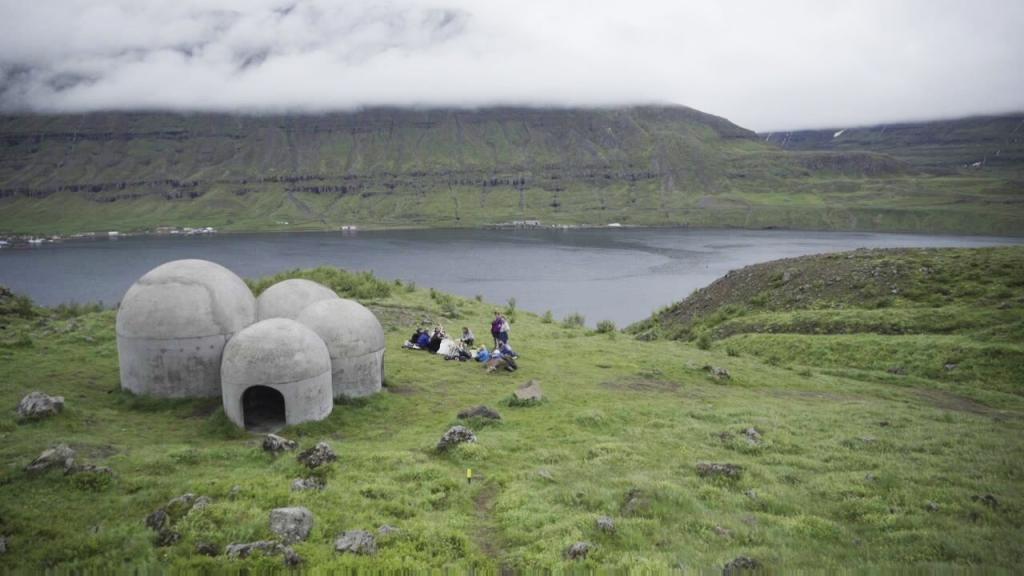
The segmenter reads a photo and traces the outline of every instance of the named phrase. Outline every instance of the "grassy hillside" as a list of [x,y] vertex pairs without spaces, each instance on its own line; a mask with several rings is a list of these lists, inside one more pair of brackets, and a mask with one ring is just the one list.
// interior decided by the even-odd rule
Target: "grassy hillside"
[[367,110],[359,113],[297,116],[236,116],[212,114],[103,113],[66,116],[0,116],[0,232],[29,233],[150,230],[162,226],[213,226],[226,230],[330,229],[342,226],[477,226],[519,219],[540,220],[547,224],[607,224],[770,227],[1019,234],[1024,228],[1021,185],[1006,173],[928,174],[890,155],[858,150],[795,151],[782,149],[721,118],[683,107],[641,107],[616,109]]
[[[751,557],[773,571],[968,567],[1013,570],[1023,562],[1024,497],[1022,364],[1002,356],[1020,354],[1021,250],[872,253],[880,273],[926,266],[945,281],[922,285],[922,306],[984,305],[962,322],[951,309],[942,317],[912,316],[930,327],[927,333],[889,338],[960,338],[957,368],[934,376],[923,369],[930,357],[907,362],[899,375],[863,366],[841,346],[831,359],[821,355],[765,361],[750,333],[714,336],[708,351],[676,340],[640,341],[618,332],[598,333],[515,310],[511,341],[522,354],[518,373],[485,374],[481,367],[399,348],[417,323],[442,321],[452,329],[465,324],[485,334],[492,305],[328,269],[301,273],[359,298],[375,310],[387,329],[386,392],[364,401],[337,405],[327,421],[283,430],[305,448],[326,439],[339,454],[322,492],[290,492],[290,482],[306,474],[291,454],[274,459],[260,451],[260,437],[239,433],[226,421],[217,401],[150,401],[119,391],[113,311],[43,310],[5,297],[0,338],[0,404],[13,407],[26,392],[37,389],[67,397],[66,411],[50,420],[18,424],[9,412],[0,417],[0,535],[9,538],[0,569],[110,570],[127,566],[259,570],[281,566],[281,557],[235,560],[196,553],[198,543],[226,544],[269,537],[269,509],[286,505],[305,505],[317,516],[311,538],[294,546],[309,567],[374,569],[567,568],[566,549],[579,540],[592,544],[585,565],[655,570],[719,568],[739,555]],[[161,548],[143,522],[146,515],[185,491],[210,496],[213,504],[176,522],[181,541]],[[112,467],[114,476],[26,474],[22,468],[45,447],[66,441],[88,462]],[[433,446],[463,408],[484,403],[502,412],[499,424],[471,421],[479,442],[439,455]],[[344,530],[376,529],[386,523],[400,530],[378,538],[379,552],[372,558],[333,553],[333,539]],[[540,381],[548,401],[528,408],[505,405],[512,389],[532,378]],[[769,290],[762,305],[779,322],[800,310]],[[701,477],[696,466],[703,462],[738,464],[738,478]],[[911,315],[898,296],[878,294],[873,299],[895,298],[885,310]],[[595,523],[601,515],[613,518],[615,533],[602,532]],[[730,378],[713,378],[705,366],[725,368]],[[790,329],[789,338],[828,338]],[[914,282],[895,281],[902,293],[914,292]],[[726,330],[727,321],[704,325],[705,331]],[[468,466],[476,472],[472,485],[464,480]],[[951,293],[929,293],[943,284]],[[787,282],[807,283],[790,273]]]
[[867,151],[890,155],[929,172],[943,174],[981,174],[1002,173],[1013,179],[1018,190],[1024,185],[1024,113],[996,116],[977,117],[926,122],[886,124],[877,126],[765,133],[758,136],[786,150],[817,151]]
[[754,355],[770,363],[824,369],[834,374],[886,382],[925,381],[942,389],[975,396],[989,390],[1024,395],[1021,367],[1024,363],[1024,249],[1015,247],[976,249],[915,249],[869,250],[795,258],[750,266],[733,272],[629,329],[642,337],[686,340],[729,353]]

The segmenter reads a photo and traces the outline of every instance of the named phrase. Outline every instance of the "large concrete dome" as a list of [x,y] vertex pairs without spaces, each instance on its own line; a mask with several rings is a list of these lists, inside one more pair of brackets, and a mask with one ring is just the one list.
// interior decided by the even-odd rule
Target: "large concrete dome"
[[293,320],[281,318],[274,318],[258,322],[241,331],[230,340],[224,350],[221,371],[224,410],[229,419],[242,428],[267,431],[283,426],[324,419],[332,412],[333,401],[330,354],[323,340],[309,328]]
[[324,300],[310,305],[299,314],[298,321],[306,325],[319,335],[326,344],[331,357],[334,398],[345,397],[351,398],[371,395],[380,391],[383,379],[383,359],[385,344],[384,330],[376,317],[369,309],[354,301],[340,298],[335,300]]
[[332,290],[316,282],[304,279],[288,279],[268,287],[257,299],[257,313],[259,321],[271,318],[283,318],[296,319],[302,310],[313,303],[324,300],[337,299],[338,295]]
[[168,262],[148,272],[129,288],[122,300],[117,315],[116,328],[122,387],[134,393],[163,397],[212,397],[220,395],[220,363],[224,346],[233,335],[253,323],[256,318],[255,299],[246,284],[230,270],[212,262],[192,259]]

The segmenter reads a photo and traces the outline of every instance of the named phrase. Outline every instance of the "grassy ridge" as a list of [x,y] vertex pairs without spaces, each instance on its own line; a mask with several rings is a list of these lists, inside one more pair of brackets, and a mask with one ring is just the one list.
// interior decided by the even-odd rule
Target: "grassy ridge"
[[227,230],[282,230],[329,229],[344,225],[377,226],[476,226],[519,219],[538,219],[551,224],[628,224],[1018,234],[1024,228],[1019,165],[1007,151],[1001,171],[924,171],[914,163],[868,149],[784,150],[721,118],[682,107],[637,107],[616,109],[367,110],[359,113],[298,116],[248,116],[109,113],[71,116],[0,116],[0,231],[23,233],[150,230],[162,226],[212,226]]
[[[296,273],[360,295],[378,314],[387,329],[386,392],[364,401],[337,405],[328,420],[283,431],[305,448],[322,439],[331,442],[339,454],[323,492],[292,493],[289,482],[305,473],[290,454],[274,459],[260,452],[259,438],[240,433],[227,423],[216,401],[148,401],[119,392],[113,312],[28,310],[16,302],[4,316],[0,344],[0,404],[12,406],[30,389],[66,396],[66,412],[47,421],[18,425],[9,414],[1,421],[0,534],[9,535],[9,552],[0,558],[3,568],[108,570],[128,563],[196,569],[278,567],[280,557],[234,561],[197,555],[196,542],[228,543],[269,537],[268,510],[281,505],[307,505],[317,517],[310,540],[294,546],[310,566],[326,568],[565,568],[564,550],[578,540],[593,544],[587,565],[658,570],[719,567],[738,555],[752,556],[773,570],[969,566],[1012,570],[1024,560],[1021,443],[1024,421],[1020,364],[1002,382],[967,380],[954,391],[940,377],[787,364],[784,358],[768,363],[752,352],[726,353],[736,335],[703,349],[673,340],[638,341],[615,331],[601,334],[515,310],[511,340],[522,355],[519,373],[485,374],[479,365],[456,363],[398,347],[415,325],[428,320],[485,331],[493,306],[403,284],[386,284],[365,276],[320,269]],[[88,461],[113,467],[116,476],[107,484],[54,473],[32,478],[20,469],[46,446],[62,441],[70,443]],[[213,505],[178,522],[182,542],[159,549],[141,519],[185,491],[212,496]],[[484,402],[504,416],[500,424],[471,423],[480,441],[439,456],[432,448],[460,409]],[[386,522],[401,531],[381,538],[374,558],[336,555],[332,541],[343,530],[376,528]],[[516,385],[530,379],[541,380],[548,402],[526,409],[502,404]],[[735,463],[744,469],[739,479],[702,479],[694,467],[702,461]],[[1015,263],[1020,251],[948,251],[967,263],[986,253],[985,262]],[[980,340],[991,317],[976,316],[965,330]],[[599,531],[594,520],[607,514],[616,522],[614,535]],[[727,367],[731,379],[713,380],[703,366]],[[987,332],[993,342],[1015,345],[998,330]],[[761,442],[750,443],[742,431],[756,427]],[[945,316],[949,336],[966,333]],[[974,497],[988,494],[997,500],[995,508]],[[467,486],[465,468],[473,467],[477,480]]]

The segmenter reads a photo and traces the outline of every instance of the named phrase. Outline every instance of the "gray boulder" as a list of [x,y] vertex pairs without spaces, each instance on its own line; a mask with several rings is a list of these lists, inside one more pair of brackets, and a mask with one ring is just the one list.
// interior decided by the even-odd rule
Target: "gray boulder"
[[747,427],[743,432],[746,439],[751,445],[759,445],[761,442],[761,435],[757,429],[753,427]]
[[531,380],[528,382],[518,387],[514,392],[515,399],[520,402],[540,402],[543,398],[543,393],[538,380]]
[[30,420],[43,419],[60,413],[64,406],[64,398],[61,396],[51,396],[39,391],[33,391],[24,397],[19,403],[17,407],[17,414],[19,419],[24,420]]
[[383,536],[386,536],[395,533],[400,532],[399,528],[387,524],[383,524],[378,529],[378,533]]
[[261,552],[267,555],[274,555],[282,553],[284,546],[277,541],[263,540],[246,543],[235,543],[227,545],[225,549],[225,553],[229,558],[236,559],[244,559],[256,552]]
[[286,507],[272,510],[270,514],[270,530],[282,538],[284,543],[289,544],[307,539],[313,526],[313,513],[305,507]]
[[460,419],[480,418],[494,420],[501,420],[500,414],[495,410],[484,405],[477,405],[459,412],[457,416]]
[[335,551],[343,553],[349,553],[363,555],[374,555],[377,551],[377,547],[375,539],[371,533],[361,530],[347,531],[337,538],[335,542]]
[[44,450],[39,456],[26,466],[25,470],[30,474],[38,474],[55,467],[60,467],[66,472],[72,469],[74,465],[76,455],[75,451],[63,443],[51,448]]
[[311,469],[333,462],[337,459],[337,455],[326,442],[319,442],[314,447],[299,454],[297,458],[299,462]]
[[274,454],[278,454],[285,451],[294,450],[297,446],[296,442],[274,434],[267,434],[264,438],[262,445],[262,449],[267,452]]
[[325,483],[322,479],[315,477],[309,477],[307,478],[302,478],[294,480],[291,485],[291,491],[322,490],[325,488]]
[[731,375],[727,369],[722,367],[718,367],[707,365],[703,368],[716,380],[727,380],[731,379]]
[[6,554],[8,547],[7,540],[7,536],[2,536],[4,537],[0,537],[0,555],[2,555]]
[[713,463],[701,462],[696,465],[696,470],[699,476],[704,477],[723,477],[733,479],[739,478],[742,473],[742,467],[731,463]]
[[739,556],[734,559],[723,566],[723,576],[730,576],[736,574],[741,574],[747,572],[759,571],[763,567],[758,560],[745,556]]
[[576,542],[568,548],[565,554],[568,559],[573,560],[581,560],[586,559],[591,547],[589,543],[585,542]]
[[158,532],[169,526],[170,520],[167,512],[163,509],[158,509],[147,516],[144,521],[146,527]]
[[477,441],[475,434],[470,430],[463,426],[458,425],[450,428],[440,439],[436,447],[437,451],[444,452],[462,443],[473,443]]
[[615,532],[615,527],[614,522],[612,518],[608,516],[602,516],[596,519],[596,524],[597,528],[601,531],[610,534]]

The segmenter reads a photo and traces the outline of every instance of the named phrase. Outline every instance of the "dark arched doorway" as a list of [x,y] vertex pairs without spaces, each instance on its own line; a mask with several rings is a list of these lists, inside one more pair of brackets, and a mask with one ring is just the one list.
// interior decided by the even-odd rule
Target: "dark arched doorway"
[[262,386],[253,386],[245,390],[242,399],[245,429],[262,432],[271,432],[281,428],[286,425],[285,408],[285,401],[282,394],[273,388]]

